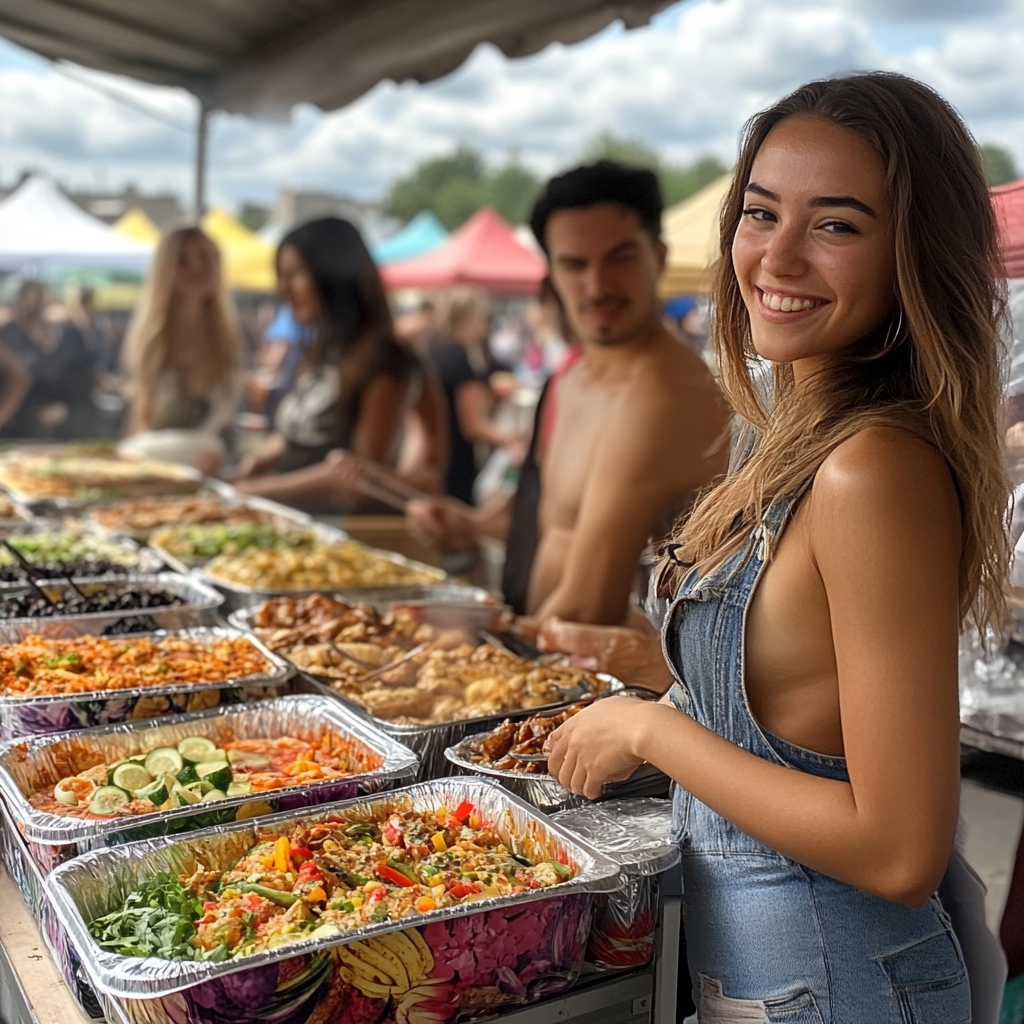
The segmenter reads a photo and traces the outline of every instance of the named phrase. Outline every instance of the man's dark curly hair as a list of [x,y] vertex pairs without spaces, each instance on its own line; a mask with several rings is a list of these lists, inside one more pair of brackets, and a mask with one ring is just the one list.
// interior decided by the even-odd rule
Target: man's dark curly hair
[[661,217],[663,204],[660,186],[656,174],[650,170],[626,166],[610,160],[601,160],[594,164],[579,166],[551,179],[534,205],[529,222],[532,231],[541,247],[546,253],[545,230],[550,216],[559,210],[585,208],[601,202],[614,202],[636,211],[644,228],[657,240],[661,238]]

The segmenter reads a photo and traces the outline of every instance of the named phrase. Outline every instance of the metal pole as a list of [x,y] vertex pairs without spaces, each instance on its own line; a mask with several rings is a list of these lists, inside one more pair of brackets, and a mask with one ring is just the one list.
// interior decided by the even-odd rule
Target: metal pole
[[197,123],[194,174],[194,199],[193,208],[194,220],[196,224],[200,223],[205,207],[207,149],[209,123],[211,109],[206,102],[201,100]]

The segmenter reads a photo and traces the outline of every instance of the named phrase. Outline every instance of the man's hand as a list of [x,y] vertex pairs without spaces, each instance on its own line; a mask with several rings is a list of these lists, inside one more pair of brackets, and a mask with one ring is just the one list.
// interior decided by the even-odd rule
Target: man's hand
[[563,652],[569,655],[572,664],[595,671],[607,672],[621,679],[629,685],[643,687],[658,693],[664,693],[672,683],[672,676],[663,656],[659,634],[651,627],[640,629],[626,627],[598,626],[571,622],[551,616],[541,624],[537,645],[546,650]]
[[423,541],[438,548],[444,552],[461,552],[471,550],[477,545],[478,531],[473,509],[458,500],[448,497],[439,497],[411,501],[406,508],[406,521],[411,533]]

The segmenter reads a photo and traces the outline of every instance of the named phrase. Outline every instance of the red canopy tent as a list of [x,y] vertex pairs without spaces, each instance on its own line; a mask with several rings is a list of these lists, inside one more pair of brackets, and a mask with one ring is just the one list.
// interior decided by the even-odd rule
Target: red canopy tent
[[535,292],[546,273],[546,264],[543,258],[520,243],[515,237],[512,227],[493,209],[483,207],[443,243],[427,254],[385,265],[380,271],[385,285],[389,289],[412,288],[445,288],[460,284],[478,285],[494,293],[521,295]]
[[990,191],[1000,235],[1000,245],[1007,278],[1024,278],[1024,178],[1013,182],[994,187]]

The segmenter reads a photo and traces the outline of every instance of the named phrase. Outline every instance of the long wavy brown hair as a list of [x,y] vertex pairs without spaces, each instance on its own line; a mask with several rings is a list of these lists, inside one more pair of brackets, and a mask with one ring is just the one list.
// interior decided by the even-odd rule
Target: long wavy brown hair
[[[685,522],[678,524],[661,568],[658,590],[665,595],[676,589],[688,566],[714,559],[762,516],[771,500],[801,490],[836,446],[872,424],[899,426],[932,443],[943,455],[958,490],[963,523],[959,587],[962,620],[971,614],[978,627],[998,623],[1009,556],[1006,529],[1009,484],[1003,466],[999,434],[1003,344],[999,330],[1005,313],[1005,285],[985,176],[974,141],[954,109],[927,86],[901,75],[879,72],[808,83],[749,121],[745,128],[735,176],[721,213],[719,258],[713,290],[713,333],[723,390],[753,436],[750,456],[727,480],[705,494]],[[755,157],[773,128],[792,116],[815,117],[855,133],[878,153],[884,167],[893,220],[897,313],[842,356],[838,364],[796,390],[790,364],[773,364],[771,392],[758,382],[749,318],[730,255]]]

